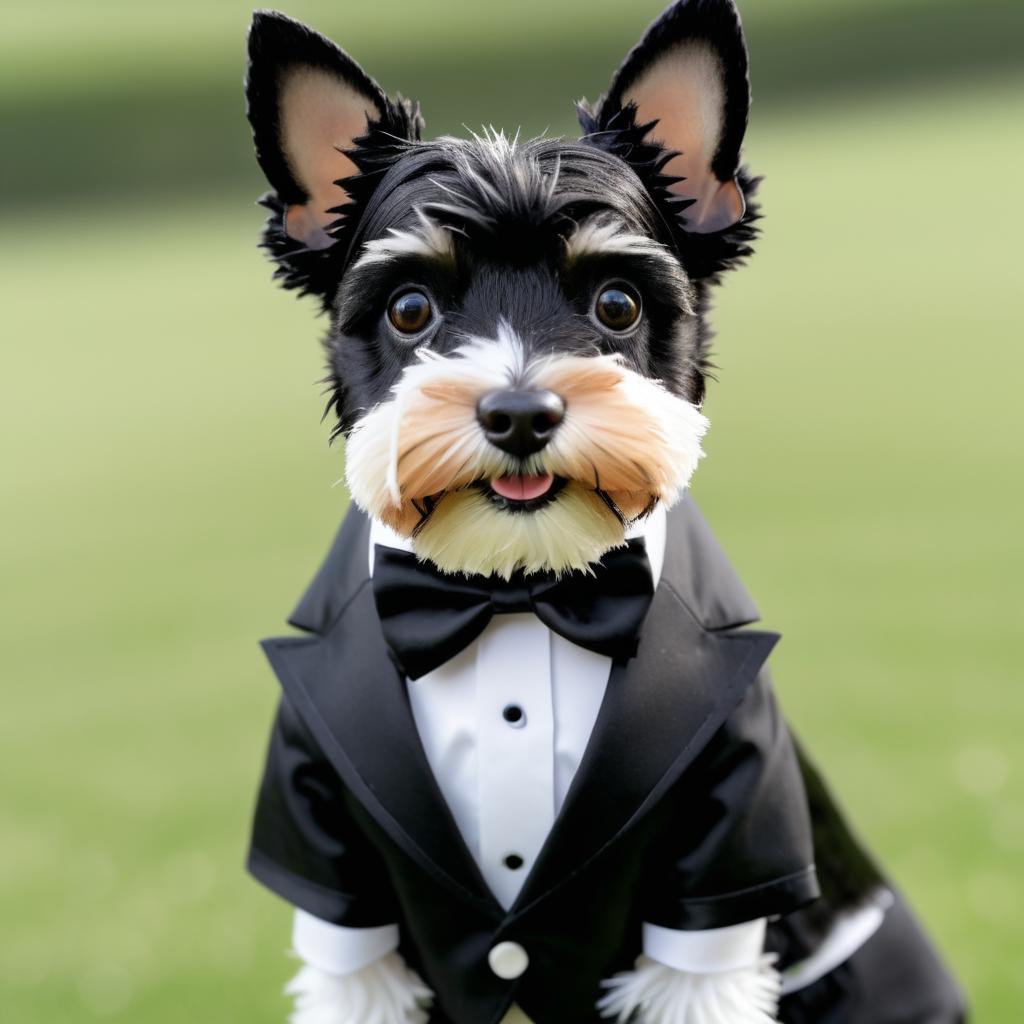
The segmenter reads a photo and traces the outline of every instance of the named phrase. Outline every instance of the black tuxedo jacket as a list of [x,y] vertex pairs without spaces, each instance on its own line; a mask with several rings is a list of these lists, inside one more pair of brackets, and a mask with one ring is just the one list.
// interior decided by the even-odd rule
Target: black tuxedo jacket
[[[633,659],[614,666],[590,744],[554,827],[514,906],[507,913],[490,894],[431,773],[411,715],[404,682],[389,658],[375,609],[367,564],[368,520],[357,511],[350,512],[323,567],[289,621],[307,634],[269,640],[263,645],[283,688],[256,811],[249,865],[253,875],[290,902],[327,921],[356,928],[399,922],[404,955],[437,994],[432,1024],[494,1024],[514,1000],[538,1024],[591,1024],[602,978],[629,967],[640,950],[642,921],[679,929],[712,929],[763,916],[787,915],[818,896],[809,809],[800,759],[779,713],[763,666],[778,637],[743,627],[757,619],[757,611],[689,498],[670,513],[665,565]],[[530,967],[516,980],[501,980],[488,967],[488,950],[507,939],[523,946]]]

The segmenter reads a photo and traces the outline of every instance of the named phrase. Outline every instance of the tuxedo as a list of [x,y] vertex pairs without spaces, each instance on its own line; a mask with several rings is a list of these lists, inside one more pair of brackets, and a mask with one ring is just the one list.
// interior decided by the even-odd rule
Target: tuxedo
[[[435,1024],[494,1024],[515,1001],[536,1024],[591,1024],[602,978],[629,967],[639,951],[642,922],[679,930],[715,929],[763,917],[775,919],[769,944],[781,954],[783,968],[809,958],[843,912],[869,898],[885,883],[845,829],[820,781],[796,747],[778,710],[765,665],[778,636],[746,627],[758,619],[757,610],[689,499],[670,514],[664,567],[632,658],[615,660],[587,750],[556,820],[512,905],[504,908],[489,889],[450,812],[418,739],[403,679],[388,653],[365,561],[370,523],[351,511],[323,567],[289,621],[308,635],[267,640],[264,647],[283,688],[256,811],[249,865],[255,876],[294,905],[327,922],[360,929],[399,923],[402,954],[435,991]],[[788,1020],[825,1019],[823,1005],[852,1006],[849,996],[822,994],[837,978],[830,974],[784,1001]],[[918,950],[931,991],[955,993],[909,918],[897,937],[901,946]],[[495,950],[514,949],[523,961],[516,973],[496,969]],[[835,1021],[887,1021],[873,1002],[861,1016],[835,1016]],[[900,1018],[953,1022],[951,1014]],[[817,999],[817,1017],[799,1015]],[[816,852],[824,874],[820,888],[815,867]],[[904,909],[888,918],[900,925]]]

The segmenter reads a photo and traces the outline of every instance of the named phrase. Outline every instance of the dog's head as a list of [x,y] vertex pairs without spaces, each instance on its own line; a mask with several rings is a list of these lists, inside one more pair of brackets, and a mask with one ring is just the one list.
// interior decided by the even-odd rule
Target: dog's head
[[579,105],[582,139],[510,140],[500,133],[422,142],[418,106],[388,98],[354,61],[322,36],[278,14],[258,13],[251,28],[247,94],[258,159],[274,191],[262,201],[272,210],[264,238],[284,285],[318,295],[331,319],[326,342],[336,433],[345,434],[347,483],[357,504],[412,540],[416,553],[449,572],[498,572],[583,569],[622,541],[631,522],[680,496],[694,472],[707,423],[700,412],[707,366],[706,291],[722,272],[749,255],[757,212],[747,203],[754,184],[738,163],[749,101],[746,52],[739,19],[731,0],[681,0],[655,23],[617,71],[605,97],[592,107]]

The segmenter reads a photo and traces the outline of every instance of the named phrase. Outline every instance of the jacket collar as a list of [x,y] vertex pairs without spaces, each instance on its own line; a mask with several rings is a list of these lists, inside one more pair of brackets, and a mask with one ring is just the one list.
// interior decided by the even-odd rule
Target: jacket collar
[[[524,913],[638,821],[675,782],[742,698],[778,638],[775,634],[731,629],[757,620],[758,612],[690,499],[669,512],[664,569],[644,625],[637,657],[613,670],[593,734],[565,803],[511,914]],[[417,733],[401,677],[388,656],[374,606],[367,554],[371,524],[355,509],[348,514],[327,558],[288,621],[311,635],[267,640],[263,646],[286,692],[351,792],[384,830],[422,869],[458,896],[472,901],[498,921],[505,915],[480,874],[434,778]]]
[[366,556],[370,527],[369,519],[353,506],[344,519],[321,566],[288,619],[289,624],[304,631],[325,636],[345,610],[359,589],[370,578]]

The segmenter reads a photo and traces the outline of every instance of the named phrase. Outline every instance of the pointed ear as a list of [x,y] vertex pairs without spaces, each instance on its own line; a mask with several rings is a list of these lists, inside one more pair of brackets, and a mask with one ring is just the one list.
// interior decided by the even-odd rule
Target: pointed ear
[[288,236],[310,249],[324,249],[335,241],[328,232],[352,196],[338,183],[359,173],[360,169],[349,154],[375,124],[410,140],[418,134],[418,117],[409,105],[394,105],[356,62],[329,40],[300,23],[271,10],[255,12],[248,38],[249,63],[246,79],[247,114],[252,127],[258,162],[284,208],[284,227]]
[[741,146],[747,123],[749,92],[747,52],[739,14],[732,0],[678,0],[653,24],[616,73],[607,94],[593,115],[599,131],[631,119],[643,132],[645,141],[677,154],[659,167],[661,174],[680,179],[666,184],[670,192],[681,199],[675,206],[685,231],[703,234],[721,231],[738,223],[744,216],[746,199],[737,180]]

